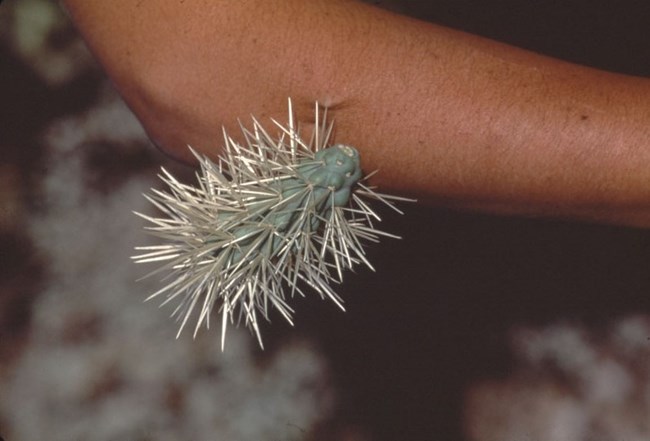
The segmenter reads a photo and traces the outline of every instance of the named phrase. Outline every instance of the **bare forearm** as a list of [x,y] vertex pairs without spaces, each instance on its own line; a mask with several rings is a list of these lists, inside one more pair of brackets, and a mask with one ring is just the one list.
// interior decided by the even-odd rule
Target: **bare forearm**
[[67,4],[91,46],[155,141],[178,157],[187,157],[187,144],[213,155],[219,151],[222,124],[234,134],[237,117],[246,122],[250,114],[283,120],[288,95],[298,103],[298,116],[307,127],[314,100],[328,106],[336,121],[336,140],[359,147],[366,170],[380,168],[377,184],[452,205],[502,212],[576,217],[650,226],[650,81],[583,68],[351,2],[337,1],[239,1],[181,2],[123,0],[109,3],[86,0],[67,0]]

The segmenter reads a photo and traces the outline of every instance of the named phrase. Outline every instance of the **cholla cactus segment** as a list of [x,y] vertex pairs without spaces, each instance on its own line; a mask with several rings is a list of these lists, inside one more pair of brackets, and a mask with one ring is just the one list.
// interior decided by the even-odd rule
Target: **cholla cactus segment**
[[142,253],[133,257],[137,263],[154,262],[162,265],[150,274],[166,273],[164,286],[148,298],[164,298],[163,304],[177,302],[172,315],[181,322],[179,334],[193,315],[196,320],[194,334],[204,324],[209,328],[211,311],[217,306],[221,315],[221,344],[223,349],[228,322],[244,321],[262,345],[258,319],[262,316],[268,320],[270,309],[276,309],[291,324],[293,310],[287,301],[296,294],[304,295],[307,287],[343,309],[343,302],[331,286],[342,281],[344,271],[360,264],[373,268],[364,255],[363,242],[377,242],[381,236],[398,237],[377,229],[374,224],[381,220],[368,201],[374,199],[398,211],[392,202],[406,199],[378,193],[363,183],[359,154],[353,147],[340,144],[329,146],[331,127],[315,105],[315,128],[309,143],[300,137],[289,101],[289,122],[287,127],[273,121],[281,134],[273,139],[255,118],[251,130],[242,127],[246,145],[238,144],[224,132],[225,152],[218,164],[193,151],[200,164],[197,187],[180,182],[163,168],[161,178],[169,188],[168,192],[154,190],[147,197],[162,213],[161,218],[136,213],[153,224],[146,229],[163,240],[163,244],[136,248]]

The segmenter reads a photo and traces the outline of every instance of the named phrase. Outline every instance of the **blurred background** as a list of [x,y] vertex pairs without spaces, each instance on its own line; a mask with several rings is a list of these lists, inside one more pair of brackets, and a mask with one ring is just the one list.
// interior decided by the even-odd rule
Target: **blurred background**
[[[155,280],[135,282],[145,271],[131,263],[132,247],[149,243],[132,211],[151,212],[141,194],[158,185],[156,174],[161,165],[184,177],[194,172],[159,155],[87,51],[56,1],[20,0],[0,3],[0,435],[7,441],[163,441],[167,440],[298,441],[470,440],[481,441],[648,441],[650,430],[650,233],[642,230],[556,221],[484,216],[409,204],[404,217],[385,212],[385,229],[405,238],[369,248],[377,273],[362,270],[348,274],[340,292],[346,303],[347,314],[316,298],[296,299],[296,327],[291,328],[278,317],[264,328],[266,351],[260,351],[247,331],[230,332],[225,354],[220,352],[218,332],[204,332],[194,341],[188,333],[177,340],[167,310],[142,301],[156,286]],[[650,9],[645,1],[440,0],[433,2],[398,0],[372,3],[404,13],[585,65],[650,77]]]

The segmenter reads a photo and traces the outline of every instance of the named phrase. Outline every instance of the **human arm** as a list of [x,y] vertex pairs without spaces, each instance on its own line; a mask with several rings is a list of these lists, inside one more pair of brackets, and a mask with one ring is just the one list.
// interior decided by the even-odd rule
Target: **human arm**
[[381,169],[372,182],[386,188],[446,205],[494,212],[576,218],[650,227],[650,81],[577,66],[361,4],[344,0],[206,1],[121,0],[108,3],[95,0],[65,0],[66,4],[82,34],[154,141],[166,151],[179,158],[189,159],[187,144],[214,157],[220,150],[222,125],[234,135],[238,117],[245,123],[251,113],[263,121],[270,117],[285,121],[286,97],[292,97],[300,120],[307,129],[314,100],[328,106],[336,122],[336,140],[359,148],[365,170]]

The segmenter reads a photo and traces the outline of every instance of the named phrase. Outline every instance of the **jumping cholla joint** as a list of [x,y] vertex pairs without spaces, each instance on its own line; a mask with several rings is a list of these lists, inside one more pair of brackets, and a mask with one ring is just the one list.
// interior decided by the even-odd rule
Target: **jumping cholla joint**
[[194,336],[203,323],[209,328],[210,314],[216,303],[221,315],[221,346],[223,351],[227,324],[243,319],[263,348],[258,321],[259,313],[267,320],[272,306],[292,325],[292,310],[286,299],[297,293],[304,296],[303,288],[308,286],[324,298],[329,298],[344,311],[343,302],[330,285],[342,283],[343,271],[361,263],[375,271],[366,258],[362,242],[378,242],[380,236],[399,237],[376,229],[374,223],[381,220],[367,201],[371,199],[378,200],[401,214],[391,201],[408,199],[378,193],[363,183],[370,175],[362,179],[359,154],[353,147],[341,144],[329,145],[332,126],[316,102],[314,131],[309,142],[301,139],[289,99],[289,121],[286,127],[274,120],[280,135],[273,139],[254,117],[252,131],[241,126],[247,145],[240,145],[224,132],[225,152],[218,164],[192,150],[200,164],[197,187],[181,183],[163,168],[160,177],[169,187],[169,192],[152,189],[153,194],[144,196],[165,215],[158,218],[136,213],[151,223],[147,230],[166,242],[160,245],[136,247],[142,254],[132,257],[137,263],[162,262],[161,266],[145,277],[164,272],[169,283],[146,299],[164,297],[163,305],[178,299],[178,304],[171,315],[181,322],[178,336],[198,306],[199,311],[194,331]]

